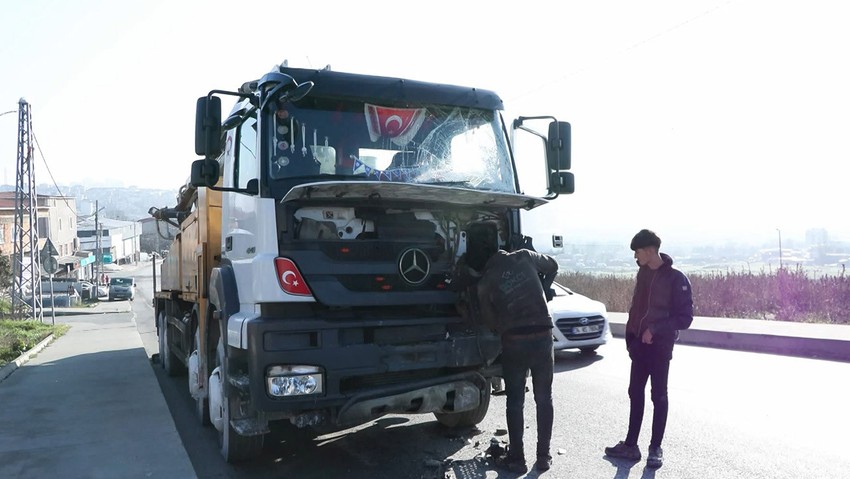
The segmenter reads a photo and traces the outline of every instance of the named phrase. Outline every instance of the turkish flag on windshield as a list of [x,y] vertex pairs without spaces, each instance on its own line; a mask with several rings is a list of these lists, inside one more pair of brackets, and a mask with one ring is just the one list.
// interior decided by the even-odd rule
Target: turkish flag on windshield
[[365,108],[365,114],[371,142],[375,142],[382,138],[387,138],[399,146],[405,146],[416,134],[424,121],[427,112],[425,108],[395,108],[378,106],[366,103]]

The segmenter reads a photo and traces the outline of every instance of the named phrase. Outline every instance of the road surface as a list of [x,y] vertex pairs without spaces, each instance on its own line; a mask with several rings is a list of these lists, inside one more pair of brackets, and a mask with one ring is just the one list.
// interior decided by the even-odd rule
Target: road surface
[[[837,479],[850,477],[850,456],[846,452],[846,436],[850,428],[848,401],[850,397],[850,363],[845,363],[676,345],[670,375],[670,414],[664,446],[665,465],[657,471],[646,469],[643,461],[634,464],[605,459],[602,449],[624,438],[628,412],[627,390],[629,362],[622,340],[615,339],[590,357],[567,351],[556,354],[554,393],[556,416],[552,446],[554,468],[539,476],[547,478],[666,478],[675,479],[736,478],[759,479],[824,478]],[[169,378],[158,367],[155,372],[197,475],[201,479],[283,477],[315,478],[344,477],[353,479],[446,478],[452,479],[516,477],[492,468],[482,456],[493,437],[505,440],[504,396],[493,397],[489,414],[476,430],[450,431],[439,426],[432,416],[389,416],[354,429],[316,438],[291,438],[279,433],[268,438],[262,457],[250,463],[237,466],[225,464],[218,454],[215,429],[201,427],[194,417],[194,403],[189,398],[185,377]],[[133,307],[138,327],[150,355],[157,350],[151,305],[151,269],[149,265],[137,273],[138,295]],[[528,393],[526,409],[526,449],[531,463],[535,440],[533,397]],[[645,458],[651,419],[651,402],[647,391],[647,411],[640,443]],[[533,470],[526,477],[538,477]]]

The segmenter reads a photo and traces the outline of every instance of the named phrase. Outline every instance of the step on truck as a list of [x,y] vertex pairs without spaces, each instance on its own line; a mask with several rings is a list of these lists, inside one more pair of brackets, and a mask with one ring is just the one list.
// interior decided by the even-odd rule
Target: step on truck
[[[152,216],[180,228],[162,265],[160,286],[154,300],[161,365],[170,374],[186,374],[199,419],[219,431],[221,453],[228,462],[244,460],[261,453],[264,435],[274,426],[309,429],[317,434],[344,429],[390,414],[432,414],[446,427],[474,426],[486,416],[493,381],[499,377],[500,340],[477,316],[473,291],[463,279],[463,262],[486,242],[510,251],[531,244],[521,231],[520,213],[575,190],[570,165],[570,125],[550,117],[520,117],[506,124],[500,97],[488,90],[342,72],[292,68],[283,65],[233,91],[213,90],[196,102],[195,151],[201,158],[192,163],[190,180],[179,192],[175,207],[150,208]],[[546,193],[535,196],[522,194],[516,166],[519,161],[536,162]],[[533,139],[536,154],[519,159],[510,148],[516,134]],[[233,97],[235,105],[226,117],[222,116],[221,97]]]

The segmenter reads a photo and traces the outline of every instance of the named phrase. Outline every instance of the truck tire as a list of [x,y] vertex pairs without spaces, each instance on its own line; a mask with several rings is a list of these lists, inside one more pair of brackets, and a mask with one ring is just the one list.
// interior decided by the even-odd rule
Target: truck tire
[[164,311],[160,311],[157,318],[159,334],[159,354],[161,366],[168,376],[177,376],[182,373],[182,365],[178,357],[172,354],[168,339],[168,330]]
[[221,375],[221,408],[222,426],[218,433],[221,456],[229,463],[233,463],[247,460],[257,457],[262,451],[264,435],[246,436],[239,435],[230,424],[231,411],[239,407],[237,398],[229,397],[227,371],[225,365],[225,347],[220,337],[217,349],[216,362]]
[[[209,426],[211,423],[209,411],[209,404],[208,397],[195,398],[196,406],[196,415],[199,421],[202,426]],[[193,345],[194,349],[198,348],[200,343],[199,338],[199,327],[195,324],[194,337],[194,341]],[[202,370],[197,373],[203,377],[209,377],[208,371]],[[191,375],[188,375],[190,379],[191,382]],[[190,389],[191,391],[191,384]],[[208,385],[207,390],[208,392]]]
[[481,392],[481,401],[478,407],[474,409],[457,413],[434,413],[437,420],[441,425],[451,428],[468,427],[476,425],[482,421],[485,417],[489,408],[491,393],[491,386],[489,381],[487,385]]

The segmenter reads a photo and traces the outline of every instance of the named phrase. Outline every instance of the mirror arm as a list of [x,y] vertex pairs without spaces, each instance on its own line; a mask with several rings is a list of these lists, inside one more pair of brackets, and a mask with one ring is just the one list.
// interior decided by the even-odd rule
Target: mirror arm
[[250,93],[236,92],[224,90],[212,90],[208,92],[207,98],[211,98],[215,94],[220,94],[225,95],[236,96],[240,98],[251,98],[255,96]]
[[557,121],[556,117],[550,116],[532,116],[528,117],[520,116],[514,120],[513,125],[514,128],[520,128],[526,131],[532,131],[522,127],[522,125],[526,120],[530,120],[549,119],[553,121]]

